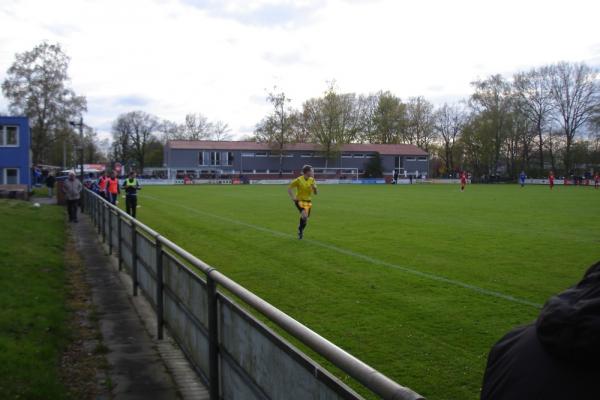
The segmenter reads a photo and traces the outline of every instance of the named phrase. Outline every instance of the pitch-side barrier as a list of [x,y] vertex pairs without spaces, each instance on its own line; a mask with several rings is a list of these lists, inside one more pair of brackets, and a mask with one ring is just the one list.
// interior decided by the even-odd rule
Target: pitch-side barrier
[[[410,389],[402,386],[335,345],[273,306],[177,245],[92,192],[86,189],[83,196],[84,206],[111,254],[116,251],[120,271],[124,269],[132,276],[134,297],[140,291],[148,299],[157,317],[157,337],[162,340],[165,327],[188,358],[201,378],[209,388],[211,400],[224,399],[362,399],[362,397],[247,311],[250,307],[274,324],[348,374],[367,389],[383,399],[404,400],[425,399]],[[223,293],[220,288],[235,296],[236,302]]]

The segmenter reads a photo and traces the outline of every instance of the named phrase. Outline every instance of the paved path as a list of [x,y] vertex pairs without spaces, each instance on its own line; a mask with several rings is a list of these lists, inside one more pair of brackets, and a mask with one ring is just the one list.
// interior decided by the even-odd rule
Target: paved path
[[155,336],[156,319],[150,306],[143,296],[132,297],[131,279],[123,272],[118,272],[116,257],[107,255],[108,249],[98,239],[97,232],[86,215],[80,215],[78,223],[70,223],[73,236],[86,268],[87,278],[92,290],[92,301],[97,311],[104,345],[108,347],[107,359],[111,367],[108,371],[114,399],[145,399],[209,399],[208,391],[202,384],[185,357],[166,332],[163,341],[157,340]]

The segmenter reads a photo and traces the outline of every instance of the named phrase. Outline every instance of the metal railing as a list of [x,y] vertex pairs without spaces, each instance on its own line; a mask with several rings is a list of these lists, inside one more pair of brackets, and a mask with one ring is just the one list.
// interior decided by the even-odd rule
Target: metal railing
[[87,189],[83,192],[85,208],[111,254],[116,248],[119,270],[125,269],[131,275],[133,283],[133,295],[137,297],[139,288],[151,304],[157,316],[157,338],[162,339],[165,325],[210,390],[210,399],[297,399],[314,398],[337,399],[362,399],[358,394],[219,291],[216,286],[224,288],[246,304],[262,314],[270,321],[348,374],[365,387],[383,399],[416,400],[424,398],[410,389],[400,385],[335,345],[254,294],[177,245]]

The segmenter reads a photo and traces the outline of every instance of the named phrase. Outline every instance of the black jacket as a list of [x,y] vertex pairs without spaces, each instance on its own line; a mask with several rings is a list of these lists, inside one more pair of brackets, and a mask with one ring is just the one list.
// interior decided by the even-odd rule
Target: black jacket
[[50,175],[46,178],[46,180],[45,182],[47,187],[52,188],[54,187],[55,183],[56,180],[54,176]]
[[481,400],[600,400],[600,261],[587,270],[582,281],[575,286],[551,298],[545,305],[535,323],[515,329],[502,338],[490,351],[481,394]]

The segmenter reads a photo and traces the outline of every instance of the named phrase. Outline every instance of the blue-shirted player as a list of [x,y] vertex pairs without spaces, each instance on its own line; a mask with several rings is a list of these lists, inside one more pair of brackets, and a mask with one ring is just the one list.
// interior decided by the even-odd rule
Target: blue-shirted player
[[519,176],[520,182],[521,187],[524,187],[525,183],[526,175],[524,171],[522,171]]

